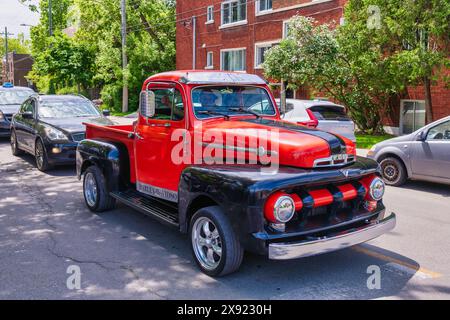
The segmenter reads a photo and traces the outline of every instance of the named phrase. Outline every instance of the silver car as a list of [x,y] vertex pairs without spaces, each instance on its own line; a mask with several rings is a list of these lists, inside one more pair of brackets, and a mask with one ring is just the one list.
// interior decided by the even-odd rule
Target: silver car
[[408,135],[384,141],[373,146],[368,152],[367,157],[377,160],[381,166],[383,178],[388,185],[398,186],[404,183],[408,179],[423,180],[447,184],[450,184],[450,116],[449,116],[430,124]]
[[[347,114],[345,107],[328,101],[316,100],[307,100],[287,99],[286,104],[286,112],[282,116],[283,120],[315,128],[343,136],[355,142],[356,142],[355,133],[355,125],[354,123]],[[281,105],[279,101],[276,102]]]

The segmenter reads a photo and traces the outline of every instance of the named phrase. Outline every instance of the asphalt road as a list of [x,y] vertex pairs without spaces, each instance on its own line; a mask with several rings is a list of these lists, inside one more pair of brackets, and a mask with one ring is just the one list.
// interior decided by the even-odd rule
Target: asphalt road
[[[62,167],[45,174],[34,168],[32,156],[12,157],[8,140],[2,139],[0,143],[0,299],[244,299],[409,299],[450,298],[450,187],[420,182],[411,182],[401,188],[388,188],[385,198],[387,209],[398,214],[398,226],[394,231],[368,243],[338,252],[292,261],[270,261],[262,257],[247,254],[239,272],[223,278],[213,279],[199,272],[191,257],[187,237],[124,206],[119,206],[116,210],[98,215],[90,213],[84,206],[81,184],[76,178],[74,167]],[[74,265],[81,269],[81,289],[67,288],[68,268]],[[371,265],[380,270],[380,289],[368,289],[368,269]]]

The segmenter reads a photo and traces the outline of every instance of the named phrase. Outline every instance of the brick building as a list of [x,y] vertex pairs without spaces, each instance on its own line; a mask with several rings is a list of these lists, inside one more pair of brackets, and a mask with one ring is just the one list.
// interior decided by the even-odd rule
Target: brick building
[[[272,46],[277,44],[286,36],[289,26],[289,20],[295,15],[310,16],[322,23],[337,25],[343,22],[342,17],[346,0],[195,0],[177,0],[177,52],[176,63],[177,69],[214,69],[240,71],[262,75],[261,63],[264,59],[264,52]],[[408,133],[415,128],[424,124],[424,93],[422,88],[410,88],[407,94],[398,101],[387,115],[385,122],[387,131],[395,134]],[[440,84],[432,87],[433,108],[434,116],[437,119],[450,114],[450,91]],[[309,98],[307,90],[301,89],[294,92],[288,92],[288,97],[297,98]]]
[[26,78],[27,74],[31,71],[33,63],[32,57],[28,54],[18,54],[14,52],[9,52],[8,55],[9,70],[7,70],[6,65],[6,61],[5,56],[3,59],[1,77],[2,82],[10,82],[17,86],[26,86],[26,87],[31,85],[30,81]]

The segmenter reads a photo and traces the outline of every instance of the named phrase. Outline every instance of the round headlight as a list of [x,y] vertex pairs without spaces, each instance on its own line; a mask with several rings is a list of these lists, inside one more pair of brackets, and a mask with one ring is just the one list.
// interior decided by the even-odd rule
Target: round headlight
[[370,184],[369,191],[370,195],[372,199],[377,201],[382,199],[383,196],[385,191],[385,184],[383,180],[381,178],[377,177],[375,178],[374,178]]
[[276,202],[273,210],[274,216],[278,222],[285,223],[292,219],[293,216],[295,212],[295,206],[294,201],[291,197],[287,196],[281,196]]

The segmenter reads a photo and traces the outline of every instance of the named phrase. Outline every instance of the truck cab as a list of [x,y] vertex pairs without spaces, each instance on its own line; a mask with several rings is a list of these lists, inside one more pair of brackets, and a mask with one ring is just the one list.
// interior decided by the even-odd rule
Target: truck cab
[[155,75],[144,81],[140,96],[139,117],[131,126],[100,126],[86,123],[86,137],[77,148],[77,176],[83,179],[83,191],[86,204],[91,211],[99,212],[113,209],[117,200],[189,235],[194,259],[202,271],[211,276],[220,276],[236,271],[241,264],[244,251],[249,251],[279,260],[305,257],[351,246],[374,238],[395,227],[395,214],[386,215],[383,203],[384,183],[379,177],[379,167],[375,161],[357,157],[354,143],[341,136],[282,121],[274,98],[266,82],[258,76],[242,73],[211,71],[175,71]]

